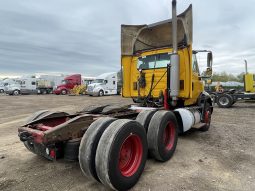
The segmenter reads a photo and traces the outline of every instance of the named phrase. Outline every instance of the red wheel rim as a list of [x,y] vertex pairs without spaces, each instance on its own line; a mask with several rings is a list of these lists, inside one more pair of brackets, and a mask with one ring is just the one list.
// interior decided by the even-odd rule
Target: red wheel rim
[[165,129],[164,128],[163,139],[165,147],[166,150],[169,151],[173,148],[174,143],[175,139],[176,130],[175,126],[173,122],[169,122]]
[[141,139],[136,135],[129,135],[122,144],[121,148],[119,152],[119,162],[118,166],[120,171],[123,176],[129,177],[133,175],[138,169],[141,163],[143,150]]
[[210,124],[210,120],[211,114],[209,110],[208,109],[205,113],[205,115],[204,120],[206,124]]

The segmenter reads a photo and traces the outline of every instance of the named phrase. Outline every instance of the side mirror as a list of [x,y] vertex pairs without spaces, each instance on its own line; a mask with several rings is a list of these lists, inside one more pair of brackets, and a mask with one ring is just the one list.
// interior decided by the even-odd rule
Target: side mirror
[[213,57],[212,52],[208,52],[207,57],[207,66],[206,71],[203,72],[205,78],[211,78],[212,76],[212,67]]
[[208,52],[207,57],[207,68],[212,68],[213,57],[212,52]]

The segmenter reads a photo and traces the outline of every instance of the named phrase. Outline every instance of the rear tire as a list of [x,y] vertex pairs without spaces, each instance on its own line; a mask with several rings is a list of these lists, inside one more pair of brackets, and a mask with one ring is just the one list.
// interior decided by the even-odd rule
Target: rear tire
[[42,90],[42,94],[44,95],[47,94],[47,90]]
[[0,93],[4,93],[4,90],[2,89],[0,89]]
[[178,126],[175,114],[169,111],[157,111],[153,116],[149,125],[148,131],[147,133],[148,147],[150,156],[153,156],[156,160],[164,162],[169,160],[173,155],[175,151],[177,145],[178,137]]
[[98,94],[99,97],[104,96],[104,91],[102,90],[100,90]]
[[147,146],[146,133],[143,127],[137,122],[132,120],[124,119],[120,119],[113,122],[105,131],[100,139],[96,155],[96,171],[99,178],[102,183],[106,186],[112,189],[117,190],[128,190],[136,184],[140,177],[144,169],[147,157]]
[[233,99],[231,95],[227,94],[221,94],[217,97],[217,101],[216,101],[218,106],[221,108],[227,108],[231,107],[233,103]]
[[20,91],[18,90],[14,90],[13,92],[13,96],[14,95],[16,96],[20,94]]
[[25,147],[31,152],[35,154],[37,154],[35,152],[34,145],[27,141],[26,141],[24,142],[23,142]]
[[66,95],[67,93],[67,89],[66,91],[65,89],[61,91],[62,96],[63,95]]
[[87,130],[83,136],[80,144],[79,153],[79,159],[80,167],[84,175],[90,178],[92,178],[100,182],[100,181],[97,175],[96,170],[95,162],[96,152],[98,145],[100,139],[103,133],[106,129],[112,122],[116,120],[116,119],[108,117],[102,117],[92,123]]
[[212,111],[211,105],[207,102],[204,104],[206,104],[203,118],[205,119],[201,122],[205,123],[207,124],[199,129],[199,130],[204,132],[209,130],[211,121],[211,117]]
[[143,126],[146,132],[148,131],[149,124],[153,115],[154,115],[156,111],[154,110],[145,110],[141,112],[137,115],[136,120],[138,122]]

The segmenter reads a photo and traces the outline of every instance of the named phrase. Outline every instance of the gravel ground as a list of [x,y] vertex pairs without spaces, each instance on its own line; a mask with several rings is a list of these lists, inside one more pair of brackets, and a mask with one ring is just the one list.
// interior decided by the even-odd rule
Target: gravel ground
[[[131,190],[201,190],[205,191],[218,190],[255,190],[255,103],[238,102],[231,109],[222,109],[215,107],[212,119],[212,124],[209,132],[192,131],[183,136],[179,137],[177,149],[174,156],[170,161],[163,163],[157,162],[151,159],[147,160],[145,170],[137,185]],[[39,110],[46,109],[74,112],[79,110],[86,106],[91,105],[108,103],[117,104],[126,104],[132,103],[130,99],[125,99],[118,96],[97,97],[79,96],[31,95],[32,96],[10,96],[0,95],[0,102],[0,190],[25,190],[71,190],[75,191],[82,190],[106,190],[103,186],[86,178],[82,174],[77,162],[70,163],[63,160],[52,162],[28,152],[20,141],[17,135],[17,129],[31,113]]]

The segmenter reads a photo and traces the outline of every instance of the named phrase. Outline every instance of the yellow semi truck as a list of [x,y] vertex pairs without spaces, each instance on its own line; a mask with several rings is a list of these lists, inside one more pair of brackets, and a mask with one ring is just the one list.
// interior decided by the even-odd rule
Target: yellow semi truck
[[255,75],[251,73],[248,72],[248,69],[247,62],[245,59],[245,67],[244,82],[244,88],[245,92],[252,93],[254,93],[255,91]]
[[[51,160],[55,160],[62,157],[66,159],[79,159],[80,166],[83,173],[88,177],[103,184],[110,189],[119,190],[128,190],[136,184],[144,169],[148,154],[156,160],[163,162],[168,161],[174,154],[177,144],[179,134],[194,128],[206,131],[210,128],[212,110],[212,99],[204,90],[202,78],[210,78],[212,71],[212,53],[208,51],[197,51],[192,49],[192,5],[180,15],[176,15],[176,0],[172,0],[172,19],[149,25],[121,25],[121,64],[123,76],[122,97],[131,98],[138,104],[125,106],[113,106],[105,105],[92,107],[72,115],[62,112],[40,111],[31,116],[25,124],[19,128],[19,137],[29,151]],[[207,65],[204,77],[201,75],[196,57],[201,52],[207,52]]]

